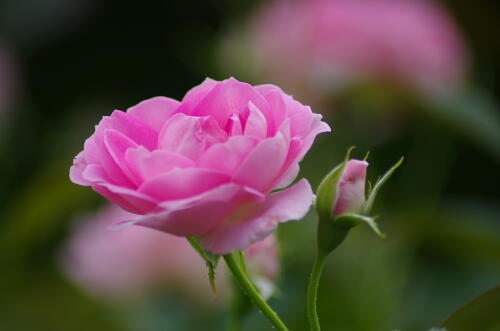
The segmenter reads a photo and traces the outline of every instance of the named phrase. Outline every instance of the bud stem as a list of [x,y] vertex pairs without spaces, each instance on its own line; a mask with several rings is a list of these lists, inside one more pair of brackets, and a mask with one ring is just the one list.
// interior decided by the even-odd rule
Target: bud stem
[[320,251],[318,251],[312,269],[308,287],[307,302],[307,314],[311,330],[312,331],[321,331],[317,310],[317,294],[320,280],[321,276],[325,263],[328,254]]
[[286,326],[281,320],[278,316],[262,297],[256,288],[247,276],[240,265],[239,260],[242,258],[236,254],[239,252],[234,252],[223,256],[226,263],[229,269],[237,282],[254,303],[260,310],[269,321],[277,330],[282,331],[290,331]]

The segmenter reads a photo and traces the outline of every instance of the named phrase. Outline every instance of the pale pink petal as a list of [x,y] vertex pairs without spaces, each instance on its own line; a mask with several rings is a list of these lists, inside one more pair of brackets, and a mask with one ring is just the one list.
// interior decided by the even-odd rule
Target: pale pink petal
[[322,121],[322,116],[314,113],[314,117],[311,124],[311,128],[309,132],[303,139],[300,147],[300,151],[295,159],[292,160],[292,162],[300,162],[308,151],[312,145],[315,139],[318,134],[326,132],[330,132],[331,130],[328,124]]
[[234,177],[234,181],[240,184],[254,188],[263,192],[267,192],[273,188],[270,187],[280,174],[287,155],[288,150],[286,141],[280,133],[277,136],[260,141],[256,147],[252,150],[248,156],[243,162],[240,167],[236,172]]
[[278,223],[294,220],[299,220],[305,216],[313,201],[314,195],[308,182],[303,179],[287,189],[270,195],[264,202],[246,205],[242,205],[226,219],[215,227],[208,233],[200,237],[200,242],[205,250],[218,254],[226,254],[232,251],[246,249],[253,243],[263,239],[275,229]]
[[235,136],[229,138],[224,144],[233,150],[238,155],[240,163],[246,158],[253,149],[259,142],[258,138],[247,136]]
[[95,141],[94,136],[97,132],[97,130],[96,129],[96,133],[92,136],[85,140],[84,145],[84,149],[83,154],[84,152],[85,162],[88,164],[96,163],[100,163],[101,152],[98,149],[97,145]]
[[176,111],[177,113],[191,114],[193,109],[197,106],[200,102],[213,88],[222,83],[208,78],[206,78],[201,84],[193,88],[186,93],[179,107]]
[[157,133],[151,128],[138,119],[133,116],[120,111],[114,111],[110,117],[105,116],[99,123],[93,136],[87,140],[84,148],[85,153],[93,156],[93,161],[102,165],[112,183],[122,186],[129,187],[135,187],[133,183],[113,158],[105,144],[105,134],[106,130],[111,129],[118,131],[137,144],[144,146],[149,149],[156,148],[157,140]]
[[260,93],[264,95],[272,91],[276,91],[282,92],[281,88],[273,84],[260,84],[262,85],[257,85],[253,87]]
[[209,145],[226,141],[228,139],[228,135],[225,131],[220,128],[216,120],[212,116],[208,116],[201,119],[201,126],[203,139],[207,141]]
[[241,135],[243,132],[241,121],[238,115],[234,114],[230,117],[228,124],[229,126],[228,131],[231,136]]
[[135,170],[142,181],[148,180],[157,176],[162,173],[166,173],[174,168],[185,168],[194,166],[195,164],[192,160],[179,154],[175,154],[164,150],[155,150],[151,152],[147,150],[144,147],[140,146],[138,148],[132,149],[128,149],[125,155],[125,159],[129,164],[133,165]]
[[257,87],[259,91],[263,90],[267,92],[262,93],[268,102],[272,110],[273,124],[272,126],[269,124],[268,136],[273,136],[278,128],[279,128],[286,117],[286,105],[283,96],[283,92],[277,87],[273,85],[268,89],[259,89],[259,87],[263,87],[262,85]]
[[102,166],[95,164],[89,164],[85,169],[82,174],[82,177],[89,182],[93,184],[109,182],[109,178],[106,173]]
[[291,121],[291,126],[292,136],[296,136],[303,137],[310,132],[313,118],[313,114],[309,106],[305,106],[294,100],[290,97],[287,97],[286,100],[287,110],[287,114]]
[[264,196],[258,192],[238,185],[233,183],[229,183],[217,187],[212,190],[203,193],[186,199],[166,202],[161,204],[162,208],[166,208],[165,211],[146,215],[137,219],[134,223],[138,225],[145,226],[176,235],[183,236],[199,236],[208,232],[222,220],[233,211],[235,205],[260,201],[264,200]]
[[169,172],[160,175],[147,181],[139,188],[139,192],[152,197],[158,201],[162,201],[186,198],[190,196],[196,195],[222,184],[226,183],[231,179],[228,175],[215,171],[207,169],[191,168],[182,169],[176,168]]
[[85,169],[87,165],[85,159],[84,152],[82,151],[75,157],[73,161],[73,165],[71,166],[69,175],[72,182],[79,185],[88,186],[92,184],[87,180],[83,178],[82,174]]
[[240,164],[240,158],[238,154],[226,144],[215,144],[208,149],[197,161],[198,166],[205,168],[216,170],[227,174],[232,175],[234,171]]
[[202,138],[201,118],[189,116],[178,112],[167,121],[160,132],[158,142],[158,147],[167,151],[180,154],[191,159],[195,159],[205,150],[207,142]]
[[205,116],[209,115],[215,117],[221,128],[225,128],[228,121],[231,116],[236,113],[242,115],[246,118],[248,115],[248,102],[251,101],[262,111],[267,111],[268,107],[267,101],[248,84],[240,82],[232,78],[230,78],[215,86],[197,106],[192,110],[191,115],[198,116]]
[[158,133],[139,119],[136,117],[118,110],[115,110],[109,118],[104,117],[99,126],[103,126],[103,129],[114,129],[119,131],[139,145],[141,145],[151,150],[156,148]]
[[300,166],[297,164],[293,164],[287,169],[286,169],[277,182],[275,189],[281,189],[286,187],[290,185],[296,178],[297,177],[300,170]]
[[295,137],[291,139],[290,143],[289,150],[283,169],[284,169],[284,177],[291,176],[291,172],[294,172],[295,170],[289,168],[295,164],[295,165],[301,161],[312,145],[317,135],[324,132],[329,132],[330,130],[329,126],[325,123],[321,121],[321,116],[315,116],[312,122],[312,127],[310,132],[303,139]]
[[132,107],[127,110],[127,113],[135,117],[136,117],[156,131],[159,132],[168,118],[172,115],[179,106],[180,102],[176,100],[170,98],[164,97],[154,97],[143,101]]
[[138,145],[132,140],[118,131],[111,129],[106,129],[104,135],[104,142],[107,149],[113,159],[122,171],[127,177],[131,181],[136,185],[139,185],[141,181],[137,174],[133,170],[129,165],[125,158],[125,154],[129,148],[136,148]]
[[155,208],[157,204],[153,199],[139,192],[110,184],[104,183],[93,184],[92,188],[97,192],[107,199],[117,204],[121,207],[130,212],[137,214],[145,214],[149,212]]
[[365,202],[365,191],[366,171],[369,164],[365,161],[352,159],[347,162],[338,184],[337,194],[337,198],[333,207],[333,213],[336,215],[359,212],[362,208]]
[[267,129],[267,120],[259,109],[250,101],[248,104],[249,110],[249,115],[245,125],[244,133],[245,135],[254,136],[260,138],[266,138],[268,130]]
[[197,161],[199,167],[214,169],[233,176],[236,171],[255,145],[258,143],[258,138],[247,136],[236,136],[228,139],[228,141],[224,143],[212,145]]
[[285,138],[287,142],[290,142],[292,138],[291,133],[291,123],[290,119],[284,119],[286,120],[282,121],[280,126],[278,130]]
[[104,132],[106,129],[102,128],[100,124],[96,127],[96,131],[94,135],[85,141],[84,150],[86,161],[90,164],[100,165],[105,172],[107,177],[111,183],[129,187],[134,187],[134,185],[117,164],[109,152],[104,141]]

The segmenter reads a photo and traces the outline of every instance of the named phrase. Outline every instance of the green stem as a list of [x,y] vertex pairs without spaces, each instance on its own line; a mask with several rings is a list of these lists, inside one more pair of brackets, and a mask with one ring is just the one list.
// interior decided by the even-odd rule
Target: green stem
[[309,321],[311,331],[321,331],[317,310],[317,295],[321,274],[325,264],[327,254],[322,253],[318,252],[313,265],[308,287],[307,302],[307,314]]
[[258,291],[249,279],[245,273],[242,269],[239,262],[240,256],[235,254],[239,254],[237,252],[224,255],[224,259],[228,267],[238,283],[254,303],[261,311],[264,315],[275,328],[280,331],[288,331],[288,329],[278,316],[261,296]]

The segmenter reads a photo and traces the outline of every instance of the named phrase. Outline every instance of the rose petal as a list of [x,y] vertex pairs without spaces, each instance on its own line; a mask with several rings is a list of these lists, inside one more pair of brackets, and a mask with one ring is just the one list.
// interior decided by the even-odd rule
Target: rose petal
[[333,213],[336,215],[359,212],[365,203],[365,189],[366,173],[368,165],[366,161],[352,159],[347,162],[338,184],[337,197],[336,201],[333,207]]
[[118,131],[111,129],[106,129],[104,135],[104,142],[107,149],[111,156],[115,162],[125,175],[129,179],[136,185],[139,185],[141,181],[136,173],[129,167],[129,163],[126,161],[125,156],[126,151],[131,148],[136,148],[138,145],[133,141]]
[[125,159],[129,164],[133,165],[142,183],[143,181],[151,179],[163,173],[165,173],[175,168],[187,168],[195,165],[195,163],[190,159],[178,154],[163,150],[155,150],[151,152],[140,146],[138,148],[128,149],[125,155]]
[[288,150],[286,141],[280,133],[277,136],[260,141],[256,147],[252,150],[248,156],[243,162],[240,167],[236,172],[234,177],[234,181],[243,185],[251,187],[263,192],[267,192],[273,188],[270,187],[279,175],[282,169]]
[[251,85],[237,81],[233,78],[230,78],[213,87],[212,89],[198,105],[192,110],[191,115],[200,116],[205,116],[209,115],[215,118],[221,128],[225,128],[230,117],[234,114],[241,114],[244,118],[248,117],[248,102],[251,101],[262,111],[267,111],[268,107],[267,101],[256,91],[255,91]]
[[265,197],[258,192],[238,185],[233,183],[229,183],[220,186],[196,196],[186,199],[166,202],[161,204],[162,208],[167,208],[162,212],[146,215],[136,220],[136,224],[180,236],[199,236],[208,232],[217,224],[232,212],[235,204],[262,201]]
[[99,125],[103,130],[108,129],[114,129],[119,131],[139,145],[141,145],[151,150],[157,147],[157,132],[136,117],[118,110],[115,110],[110,117],[104,117],[101,121]]
[[283,93],[280,89],[273,85],[273,88],[263,94],[269,104],[271,110],[272,108],[273,126],[269,125],[268,136],[273,136],[286,118],[286,105],[283,97]]
[[202,129],[199,117],[188,116],[184,114],[178,113],[171,117],[165,124],[160,132],[158,142],[159,148],[170,152],[177,153],[192,159],[196,159],[204,150],[207,142],[202,139]]
[[85,169],[82,174],[82,177],[89,182],[93,184],[104,183],[109,181],[109,178],[106,173],[102,166],[95,164],[89,164]]
[[234,114],[230,117],[228,124],[229,126],[227,131],[231,134],[229,135],[232,136],[241,135],[243,132],[241,121],[238,115]]
[[176,111],[177,113],[191,114],[193,109],[197,106],[200,102],[213,88],[222,83],[208,78],[206,78],[201,84],[193,88],[186,93],[179,107]]
[[244,132],[245,135],[255,136],[259,138],[265,138],[267,135],[267,120],[259,109],[250,101],[249,101],[248,105],[250,113],[246,122]]
[[169,172],[162,174],[154,178],[147,181],[139,188],[139,192],[148,195],[158,201],[162,201],[186,198],[190,196],[196,195],[222,184],[226,183],[231,179],[228,175],[211,170],[205,169],[191,168],[181,169],[177,168]]
[[104,129],[99,128],[98,126],[94,135],[85,141],[84,148],[85,157],[88,164],[93,164],[100,165],[105,172],[108,179],[112,183],[127,187],[134,187],[133,183],[130,180],[123,172],[114,160],[104,143]]
[[136,214],[144,214],[149,212],[155,208],[157,204],[155,200],[139,192],[126,188],[121,187],[107,183],[100,183],[92,185],[92,189],[107,199],[117,204],[126,210]]
[[139,119],[146,124],[158,132],[160,131],[166,121],[177,108],[179,107],[180,103],[179,101],[169,98],[165,97],[154,97],[143,101],[132,107],[127,110],[127,114],[129,114]]
[[235,137],[231,137],[227,142],[213,145],[204,153],[201,156],[197,161],[198,166],[205,168],[214,169],[232,176],[239,167],[244,159],[245,159],[253,147],[257,144],[258,140],[257,138],[246,136],[237,136]]
[[276,186],[275,184],[275,189],[280,189],[284,188],[288,186],[294,181],[298,174],[300,170],[300,166],[297,164],[292,164],[281,176],[277,182]]
[[79,185],[88,186],[91,184],[89,181],[83,178],[82,174],[86,167],[87,166],[84,155],[85,155],[83,151],[82,151],[75,157],[73,161],[73,165],[71,166],[69,175],[72,182]]
[[274,230],[278,223],[293,220],[298,220],[304,217],[313,202],[314,195],[308,182],[304,178],[290,188],[270,195],[264,202],[245,205],[242,206],[230,216],[216,226],[207,234],[200,236],[200,242],[204,249],[213,253],[220,254],[226,254],[232,251],[246,249],[253,243],[263,239]]

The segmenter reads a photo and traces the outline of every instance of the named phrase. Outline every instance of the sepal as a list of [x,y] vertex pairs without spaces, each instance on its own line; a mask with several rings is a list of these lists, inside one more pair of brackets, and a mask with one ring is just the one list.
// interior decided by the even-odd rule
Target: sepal
[[345,214],[339,216],[335,218],[334,223],[341,225],[353,227],[360,224],[364,223],[368,225],[380,238],[384,238],[387,236],[381,232],[375,220],[378,217],[373,217],[357,214]]
[[329,219],[332,212],[332,207],[335,203],[337,197],[338,183],[344,171],[344,169],[350,157],[351,152],[355,147],[353,146],[348,149],[344,161],[340,164],[335,167],[331,172],[327,174],[321,182],[317,190],[316,195],[316,209],[321,219]]
[[374,203],[376,197],[379,191],[386,181],[391,177],[394,172],[402,163],[405,157],[401,157],[398,162],[391,167],[382,177],[378,179],[373,188],[370,187],[369,193],[364,208],[363,212],[364,214],[368,214],[370,213]]
[[211,289],[214,295],[218,294],[217,293],[215,282],[216,274],[215,270],[216,270],[218,263],[220,259],[220,255],[214,254],[210,252],[205,251],[201,246],[198,241],[195,237],[187,237],[188,242],[199,255],[205,262],[207,267],[208,277]]

